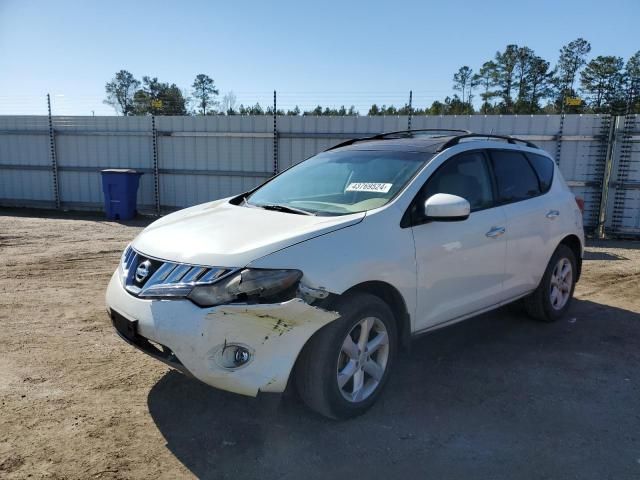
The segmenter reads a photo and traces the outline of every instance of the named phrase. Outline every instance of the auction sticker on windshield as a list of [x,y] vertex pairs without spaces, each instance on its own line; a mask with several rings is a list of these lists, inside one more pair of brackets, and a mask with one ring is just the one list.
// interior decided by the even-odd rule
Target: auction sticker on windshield
[[347,186],[346,191],[376,192],[387,193],[393,185],[390,183],[351,183]]

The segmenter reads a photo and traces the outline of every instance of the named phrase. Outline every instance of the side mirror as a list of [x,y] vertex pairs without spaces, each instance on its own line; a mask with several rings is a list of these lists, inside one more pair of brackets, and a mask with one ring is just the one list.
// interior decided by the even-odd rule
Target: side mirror
[[425,214],[428,220],[437,221],[461,221],[467,219],[470,214],[470,205],[468,201],[461,197],[454,195],[442,193],[438,193],[427,199],[425,203]]

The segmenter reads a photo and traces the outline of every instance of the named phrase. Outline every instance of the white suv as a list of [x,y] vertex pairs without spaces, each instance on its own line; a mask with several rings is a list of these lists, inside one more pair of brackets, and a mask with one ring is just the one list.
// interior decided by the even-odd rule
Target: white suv
[[441,130],[400,132],[347,141],[288,169],[250,192],[178,211],[151,224],[127,248],[106,292],[107,305],[114,327],[125,340],[158,359],[217,388],[252,396],[260,392],[283,392],[291,381],[307,405],[326,416],[340,419],[364,413],[380,395],[398,351],[407,346],[413,336],[445,326],[522,298],[529,314],[543,321],[555,321],[567,312],[580,272],[584,241],[581,209],[549,155],[532,144],[510,137]]

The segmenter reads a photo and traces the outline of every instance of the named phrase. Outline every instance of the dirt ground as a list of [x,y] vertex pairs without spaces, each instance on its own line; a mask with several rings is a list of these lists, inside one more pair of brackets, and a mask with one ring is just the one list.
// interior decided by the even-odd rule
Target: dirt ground
[[143,220],[126,225],[103,221],[96,217],[0,209],[0,478],[104,479],[127,478],[385,478],[550,478],[606,479],[640,478],[640,242],[592,242],[587,249],[583,277],[577,288],[577,298],[567,319],[549,325],[532,322],[515,309],[506,308],[428,335],[414,342],[411,354],[400,358],[384,396],[366,416],[343,423],[330,422],[306,410],[293,395],[264,395],[254,399],[217,391],[171,370],[124,343],[114,334],[105,314],[104,289],[124,247],[147,222]]

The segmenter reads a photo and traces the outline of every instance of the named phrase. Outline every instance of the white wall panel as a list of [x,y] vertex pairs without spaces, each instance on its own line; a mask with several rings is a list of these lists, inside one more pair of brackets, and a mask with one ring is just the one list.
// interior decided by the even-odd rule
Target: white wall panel
[[[274,170],[273,116],[188,116],[184,117],[156,117],[160,204],[165,209],[175,209],[246,191],[268,178]],[[155,209],[154,157],[151,117],[53,117],[57,158],[59,169],[59,190],[62,203],[70,207],[102,208],[102,190],[99,172],[100,168],[134,168],[143,173],[137,201],[143,211]],[[563,121],[560,115],[474,115],[470,116],[417,116],[412,118],[412,129],[429,128],[469,129],[475,132],[521,136],[534,142],[558,159],[560,169],[574,191],[586,199],[585,224],[592,229],[597,225],[611,117],[604,115],[566,115]],[[50,203],[54,200],[47,116],[0,116],[0,200],[6,204],[27,204],[29,200]],[[386,131],[406,130],[408,123],[408,116],[344,117],[277,117],[278,143],[278,165],[280,171],[353,136],[366,136]],[[617,141],[613,167],[611,201],[607,211],[609,231],[638,227],[638,186],[640,182],[640,141],[630,140],[623,146]],[[633,126],[628,122],[625,132],[640,131],[635,115]],[[629,170],[620,177],[619,169]],[[620,126],[617,139],[623,132]],[[625,186],[616,185],[624,180]]]

